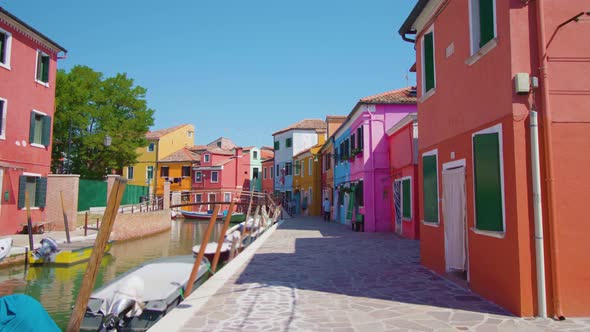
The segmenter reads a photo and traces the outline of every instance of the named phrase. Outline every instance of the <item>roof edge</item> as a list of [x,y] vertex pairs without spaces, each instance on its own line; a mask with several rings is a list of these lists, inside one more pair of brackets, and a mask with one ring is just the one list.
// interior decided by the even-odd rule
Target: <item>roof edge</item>
[[4,14],[19,24],[23,26],[23,27],[39,37],[60,51],[67,53],[67,50],[63,47],[45,35],[34,28],[17,17],[6,10],[2,7],[0,7],[0,13]]

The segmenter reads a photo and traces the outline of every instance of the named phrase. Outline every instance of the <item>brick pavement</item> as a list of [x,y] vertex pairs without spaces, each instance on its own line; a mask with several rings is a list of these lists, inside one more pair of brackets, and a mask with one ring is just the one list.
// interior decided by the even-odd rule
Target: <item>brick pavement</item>
[[177,329],[185,332],[200,331],[452,331],[590,331],[590,319],[570,319],[560,322],[550,320],[517,318],[466,289],[438,276],[419,264],[419,242],[399,238],[392,234],[356,233],[341,225],[323,222],[318,218],[293,218],[285,221],[262,245],[248,263],[237,271],[198,312],[191,313],[192,317]]

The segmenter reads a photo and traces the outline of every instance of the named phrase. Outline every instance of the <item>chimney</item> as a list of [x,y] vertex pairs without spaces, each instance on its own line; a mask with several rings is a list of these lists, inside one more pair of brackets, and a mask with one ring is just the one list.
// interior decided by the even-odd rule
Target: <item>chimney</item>
[[326,117],[327,129],[327,136],[328,138],[333,135],[336,130],[345,122],[347,117],[345,116],[337,116],[329,115]]

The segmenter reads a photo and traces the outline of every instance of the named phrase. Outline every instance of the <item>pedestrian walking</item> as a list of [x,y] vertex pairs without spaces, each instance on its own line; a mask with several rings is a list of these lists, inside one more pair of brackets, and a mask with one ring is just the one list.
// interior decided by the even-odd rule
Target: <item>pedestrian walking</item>
[[324,219],[324,221],[330,221],[330,213],[331,205],[329,199],[328,200],[327,196],[323,202],[322,207]]

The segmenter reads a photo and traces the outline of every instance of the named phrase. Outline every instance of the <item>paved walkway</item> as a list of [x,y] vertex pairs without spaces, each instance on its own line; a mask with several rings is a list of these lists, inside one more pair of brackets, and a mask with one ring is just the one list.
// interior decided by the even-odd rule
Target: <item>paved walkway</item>
[[391,234],[356,233],[341,225],[324,223],[317,218],[296,218],[287,220],[262,244],[250,261],[238,270],[199,311],[194,314],[179,331],[357,331],[525,331],[590,331],[590,319],[574,319],[561,322],[537,319],[527,320],[511,316],[500,308],[465,289],[445,280],[419,265],[419,242],[401,239]]

